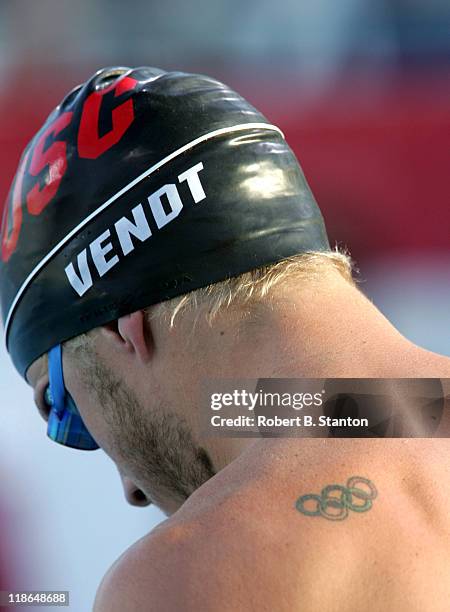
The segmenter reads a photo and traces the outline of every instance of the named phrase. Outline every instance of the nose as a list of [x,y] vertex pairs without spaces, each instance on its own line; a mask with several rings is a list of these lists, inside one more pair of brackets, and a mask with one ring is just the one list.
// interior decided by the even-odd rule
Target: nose
[[136,486],[132,480],[124,476],[121,476],[125,497],[127,501],[130,505],[141,507],[147,506],[151,504],[151,502],[140,488]]

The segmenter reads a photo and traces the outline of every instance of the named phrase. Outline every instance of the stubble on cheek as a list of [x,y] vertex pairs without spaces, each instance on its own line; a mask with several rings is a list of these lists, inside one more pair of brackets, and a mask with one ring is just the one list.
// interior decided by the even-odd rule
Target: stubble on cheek
[[205,482],[215,475],[215,470],[208,454],[196,441],[188,424],[181,416],[161,405],[142,406],[133,391],[98,359],[94,360],[84,375],[86,384],[93,398],[97,401],[103,424],[105,444],[105,450],[118,466],[121,472],[129,476],[147,494],[154,500],[170,500],[176,505],[180,505],[197,489]]

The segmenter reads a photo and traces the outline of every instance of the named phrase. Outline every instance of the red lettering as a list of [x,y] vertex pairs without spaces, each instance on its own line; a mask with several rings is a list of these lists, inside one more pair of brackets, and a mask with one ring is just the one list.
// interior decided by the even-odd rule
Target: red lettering
[[[2,260],[6,263],[10,258],[16,248],[22,224],[23,213],[22,212],[22,192],[23,180],[29,156],[31,150],[29,149],[26,153],[18,169],[15,180],[11,196],[11,201],[6,203],[3,222],[2,243],[1,254]],[[10,217],[12,212],[12,227],[9,233]]]
[[33,176],[37,176],[48,166],[48,175],[42,188],[37,184],[31,189],[27,196],[27,203],[28,211],[33,215],[39,215],[45,208],[57,193],[61,181],[67,169],[67,159],[66,154],[67,144],[63,141],[57,141],[52,143],[45,152],[44,149],[46,140],[50,134],[56,136],[71,122],[73,112],[66,112],[61,115],[43,132],[35,146],[30,166],[30,172]]
[[[40,135],[35,146],[25,154],[17,172],[9,204],[5,210],[4,220],[1,237],[1,257],[4,262],[8,261],[16,248],[22,225],[23,218],[22,201],[23,181],[30,154],[31,158],[29,173],[36,178],[46,169],[46,174],[43,186],[38,182],[31,188],[26,197],[28,211],[32,215],[40,215],[57,193],[62,179],[67,169],[67,143],[62,140],[56,140],[44,150],[49,135],[56,136],[71,123],[73,112],[64,112]],[[115,98],[135,88],[138,82],[129,76],[115,82],[104,90],[90,94],[83,106],[78,135],[78,153],[82,158],[96,159],[120,140],[134,120],[133,102],[130,98],[112,110],[112,129],[100,138],[98,131],[98,125],[103,96],[113,90]]]
[[112,110],[112,129],[107,133],[100,137],[98,134],[98,125],[103,96],[110,91],[115,90],[115,98],[135,88],[137,84],[136,80],[130,77],[125,77],[104,90],[91,93],[84,103],[78,134],[78,152],[80,157],[92,159],[96,159],[120,140],[133,121],[134,117],[133,101],[130,98]]

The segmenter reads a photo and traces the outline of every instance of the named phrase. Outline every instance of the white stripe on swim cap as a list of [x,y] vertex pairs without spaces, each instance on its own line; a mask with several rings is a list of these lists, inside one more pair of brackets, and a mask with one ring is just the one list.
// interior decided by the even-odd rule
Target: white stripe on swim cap
[[30,284],[33,280],[56,254],[84,227],[115,201],[141,181],[172,160],[186,151],[205,141],[218,136],[250,129],[259,129],[275,131],[285,138],[283,133],[278,127],[271,124],[261,123],[247,123],[218,129],[210,132],[193,140],[170,154],[152,166],[120,190],[89,215],[65,236],[37,265],[30,273],[25,280],[18,291],[11,305],[6,319],[4,332],[5,336],[5,343],[8,351],[8,336],[12,318],[19,302]]

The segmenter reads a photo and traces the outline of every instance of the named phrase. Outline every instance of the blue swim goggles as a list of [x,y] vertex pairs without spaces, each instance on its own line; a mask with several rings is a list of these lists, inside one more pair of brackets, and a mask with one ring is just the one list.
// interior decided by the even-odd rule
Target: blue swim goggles
[[62,347],[60,343],[51,349],[48,354],[49,384],[45,392],[44,399],[50,409],[48,420],[47,436],[55,442],[73,448],[84,450],[95,450],[99,447],[85,426],[72,398],[65,387],[62,363]]

